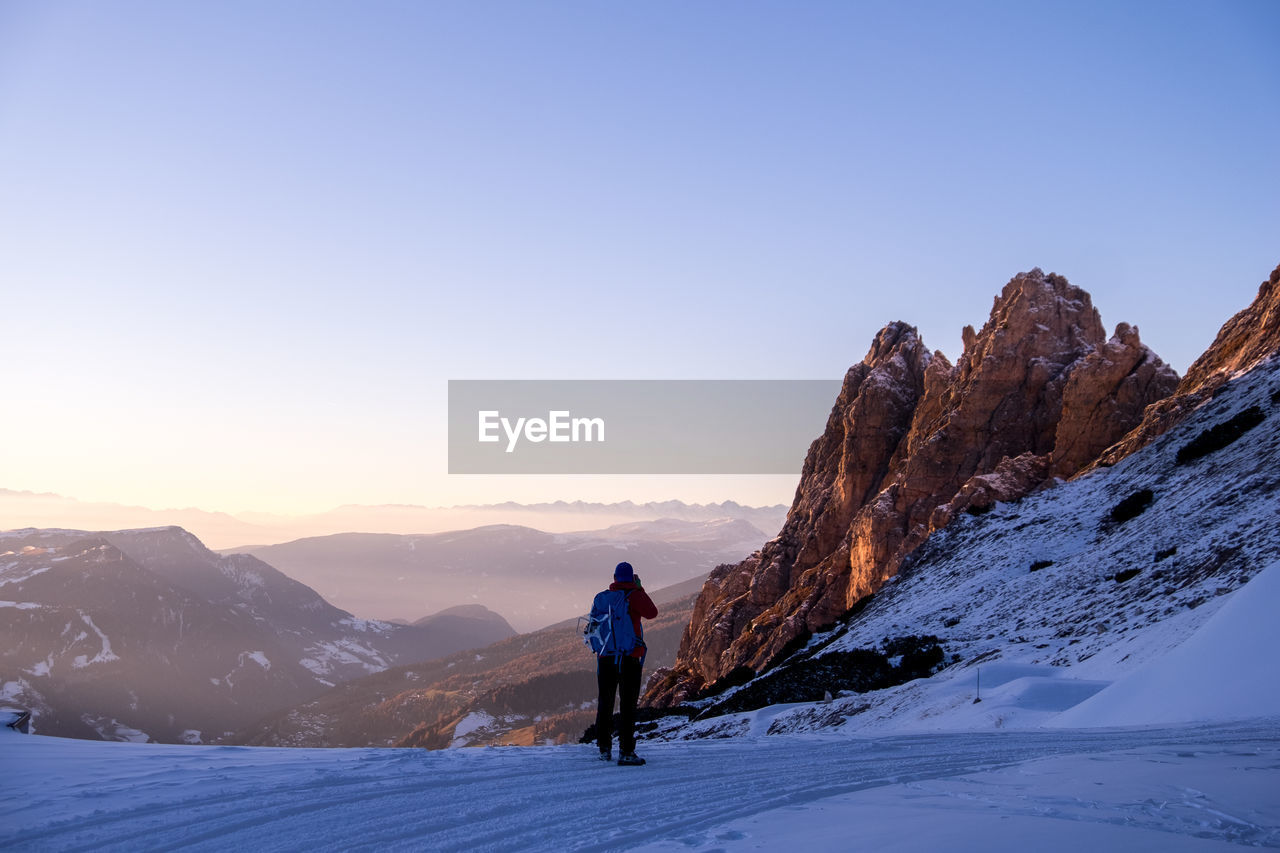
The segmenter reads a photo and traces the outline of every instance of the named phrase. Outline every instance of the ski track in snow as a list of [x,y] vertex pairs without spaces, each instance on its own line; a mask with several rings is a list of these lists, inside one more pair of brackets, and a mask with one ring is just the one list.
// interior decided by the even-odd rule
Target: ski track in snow
[[[625,769],[596,761],[594,746],[466,749],[431,752],[399,749],[287,749],[99,743],[3,733],[0,742],[7,777],[17,783],[0,805],[0,848],[23,850],[405,850],[612,850],[659,843],[663,849],[713,849],[748,836],[715,829],[778,810],[791,817],[763,818],[776,833],[842,825],[819,815],[842,794],[875,792],[905,806],[927,794],[951,802],[995,797],[997,768],[1012,768],[1003,806],[979,803],[966,809],[1001,809],[1012,818],[1041,821],[1046,837],[1067,821],[1142,829],[1146,840],[1280,846],[1280,720],[1266,719],[1241,723],[1145,729],[948,733],[861,738],[830,734],[642,745],[650,765]],[[1134,768],[1167,765],[1170,784],[1200,778],[1216,760],[1217,779],[1231,779],[1266,806],[1260,816],[1234,801],[1222,802],[1187,785],[1101,808],[1072,796],[1039,795],[1027,763],[1059,756],[1086,756],[1097,762],[1099,779],[1140,779]],[[935,805],[924,817],[946,822],[950,811]],[[1101,784],[1069,773],[1078,786]],[[857,837],[852,825],[841,847]]]

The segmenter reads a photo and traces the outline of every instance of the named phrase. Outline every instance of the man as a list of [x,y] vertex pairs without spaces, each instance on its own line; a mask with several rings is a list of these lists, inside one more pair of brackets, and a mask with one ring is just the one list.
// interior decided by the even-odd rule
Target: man
[[[644,590],[630,563],[624,561],[617,565],[609,591],[624,591],[627,609],[636,640],[635,648],[628,654],[598,653],[597,674],[599,696],[596,729],[601,761],[612,761],[612,728],[615,691],[620,695],[618,738],[620,750],[618,766],[641,766],[646,762],[635,754],[634,724],[641,683],[642,667],[647,650],[643,640],[642,619],[654,619],[658,613],[656,606]],[[601,593],[593,610],[598,606],[605,593]]]

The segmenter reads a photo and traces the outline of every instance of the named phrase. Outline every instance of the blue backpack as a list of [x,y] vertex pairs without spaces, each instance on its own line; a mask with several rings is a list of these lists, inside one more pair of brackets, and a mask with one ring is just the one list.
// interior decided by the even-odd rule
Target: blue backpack
[[636,635],[629,609],[629,590],[605,590],[595,596],[584,634],[585,642],[597,656],[609,656],[619,658],[630,655],[637,647],[645,647]]

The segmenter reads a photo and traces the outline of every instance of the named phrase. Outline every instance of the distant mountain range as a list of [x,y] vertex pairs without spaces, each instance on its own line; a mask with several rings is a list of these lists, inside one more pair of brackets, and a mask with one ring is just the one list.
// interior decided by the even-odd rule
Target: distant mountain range
[[424,613],[459,604],[481,603],[503,614],[519,631],[533,630],[584,612],[593,594],[609,582],[614,564],[627,559],[652,589],[704,575],[718,564],[739,560],[759,547],[769,536],[745,520],[724,518],[707,522],[670,519],[622,524],[600,530],[566,533],[549,533],[522,526],[499,525],[428,535],[346,533],[245,550],[313,588],[334,604],[361,616],[412,621]]
[[38,730],[48,734],[109,739],[206,740],[245,725],[263,714],[313,697],[339,682],[405,662],[429,659],[512,635],[510,625],[475,611],[437,615],[414,627],[359,619],[329,604],[312,590],[250,555],[216,555],[182,528],[169,527],[99,533],[65,530],[20,530],[0,534],[0,697],[35,711]]
[[[543,629],[433,661],[394,668],[342,684],[315,699],[278,712],[229,737],[223,742],[263,746],[331,747],[344,746],[416,746],[430,748],[511,744],[532,745],[554,742],[574,742],[594,720],[596,694],[595,659],[578,632],[576,620],[569,620]],[[700,577],[650,593],[660,610],[658,618],[644,624],[647,648],[646,673],[671,665],[704,577]]]
[[[538,627],[585,611],[594,593],[608,584],[614,563],[629,557],[652,589],[673,580],[690,581],[678,591],[692,596],[711,567],[755,548],[765,535],[746,521],[726,519],[702,522],[668,519],[558,535],[505,524],[435,535],[347,534],[259,549],[290,568],[288,575],[251,553],[215,554],[181,527],[165,527],[99,532],[58,529],[24,529],[0,533],[0,699],[33,710],[38,731],[65,736],[111,739],[210,742],[265,716],[320,696],[333,686],[399,665],[429,661],[469,649],[462,659],[507,638],[527,647],[498,609],[508,610],[524,627]],[[515,664],[510,672],[523,678],[590,665],[576,633],[552,630],[551,658]],[[689,611],[666,612],[652,635],[655,661],[671,662]],[[369,610],[391,611],[405,617],[402,624],[360,618],[330,602],[301,578],[334,586],[341,596]],[[464,691],[450,687],[446,709],[461,709],[493,687],[528,693],[519,683],[487,676]],[[395,735],[400,739],[420,725],[445,726],[449,719],[423,716]]]
[[679,501],[598,503],[560,501],[534,504],[509,503],[442,507],[407,505],[347,505],[322,513],[294,516],[254,512],[232,514],[192,508],[157,509],[106,502],[83,501],[61,495],[0,488],[0,529],[56,527],[85,530],[108,530],[180,525],[209,546],[223,550],[248,545],[262,546],[303,538],[355,531],[378,533],[421,534],[467,529],[494,524],[516,524],[554,532],[594,529],[616,524],[670,518],[692,521],[739,518],[767,531],[776,530],[785,516],[786,506],[750,507],[733,502],[688,504]]

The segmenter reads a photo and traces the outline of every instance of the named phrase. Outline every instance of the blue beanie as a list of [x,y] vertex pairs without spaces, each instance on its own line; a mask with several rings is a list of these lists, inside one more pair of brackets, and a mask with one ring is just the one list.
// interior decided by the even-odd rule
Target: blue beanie
[[615,567],[614,580],[622,583],[633,582],[634,578],[634,573],[633,568],[630,563],[625,561],[620,563]]

